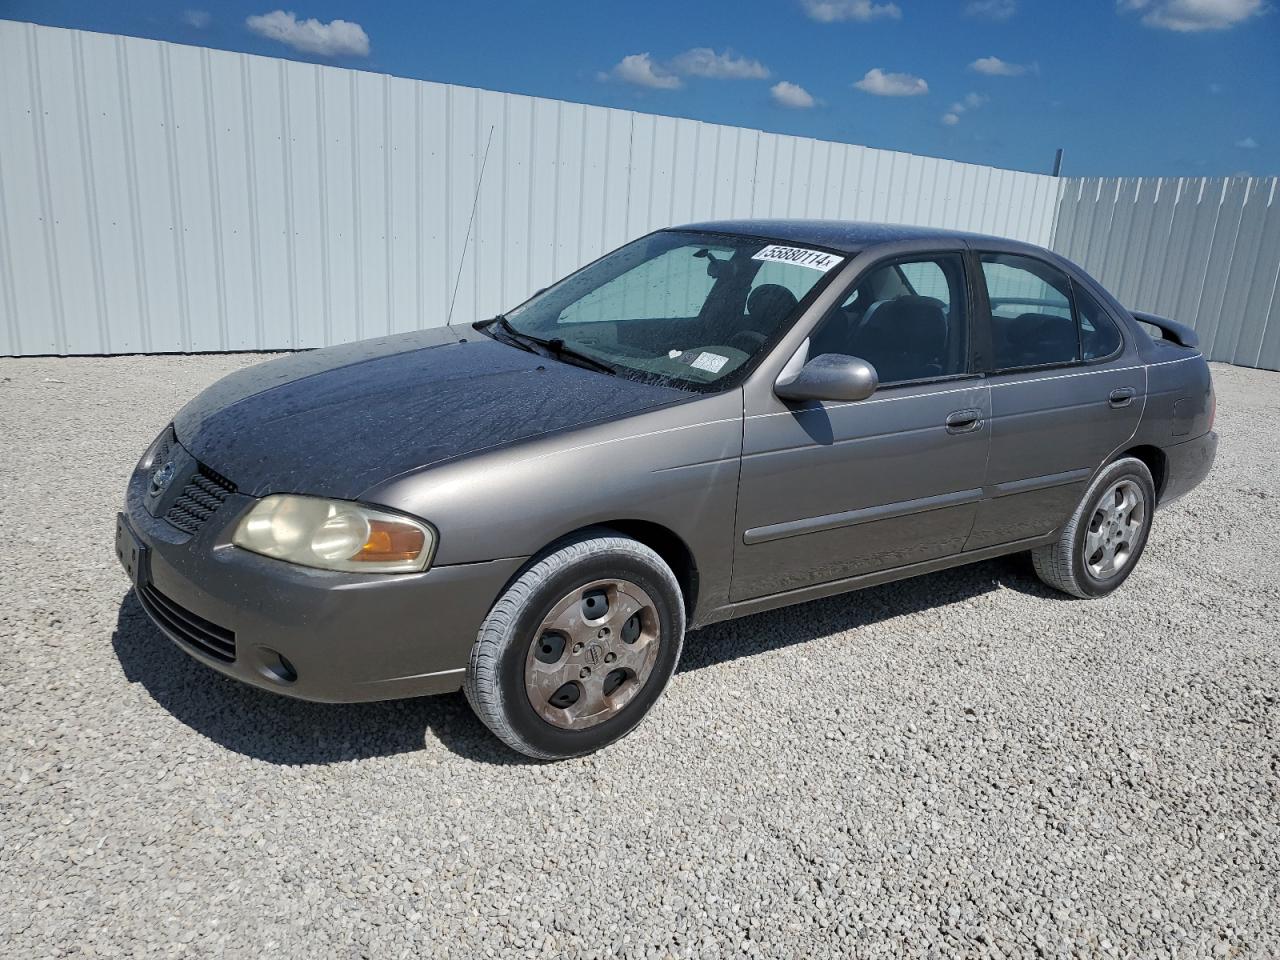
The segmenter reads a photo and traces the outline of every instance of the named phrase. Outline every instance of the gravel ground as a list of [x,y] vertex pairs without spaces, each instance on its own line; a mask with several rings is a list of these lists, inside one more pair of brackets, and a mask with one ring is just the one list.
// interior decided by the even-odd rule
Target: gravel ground
[[651,717],[630,738],[594,757],[552,765],[526,763],[488,736],[459,696],[360,706],[307,705],[237,685],[190,661],[148,625],[112,555],[113,517],[134,460],[184,398],[255,357],[0,360],[0,645],[0,956],[678,957],[1280,956],[1280,648],[1280,479],[1276,451],[1280,374],[1216,366],[1222,446],[1215,474],[1193,495],[1159,514],[1147,553],[1125,589],[1103,601],[1066,600],[1038,585],[1025,558],[1009,558],[709,628],[690,637],[685,664]]

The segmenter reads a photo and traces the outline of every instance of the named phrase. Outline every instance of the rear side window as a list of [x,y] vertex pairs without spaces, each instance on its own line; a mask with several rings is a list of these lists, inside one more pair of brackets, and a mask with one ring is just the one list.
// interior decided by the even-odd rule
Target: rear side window
[[1041,261],[1032,258],[1002,254],[982,254],[981,261],[991,309],[992,365],[996,370],[1072,363],[1080,360],[1080,340],[1072,306],[1070,281],[1064,273]]

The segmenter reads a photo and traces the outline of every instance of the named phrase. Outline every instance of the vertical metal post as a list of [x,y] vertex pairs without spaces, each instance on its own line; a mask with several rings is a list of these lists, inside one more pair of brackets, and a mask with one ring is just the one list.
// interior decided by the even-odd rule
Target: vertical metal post
[[1063,148],[1057,148],[1053,165],[1052,176],[1057,177],[1061,176],[1061,168],[1063,156]]

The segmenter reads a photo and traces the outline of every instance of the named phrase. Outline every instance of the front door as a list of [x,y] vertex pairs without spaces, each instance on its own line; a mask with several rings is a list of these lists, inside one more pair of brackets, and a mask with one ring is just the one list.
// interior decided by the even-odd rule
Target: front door
[[971,530],[981,496],[989,442],[990,393],[985,380],[973,374],[969,336],[970,307],[963,255],[947,252],[876,263],[854,280],[844,300],[819,324],[807,342],[807,356],[838,352],[866,359],[878,370],[882,386],[866,401],[786,404],[769,395],[746,411],[732,590],[733,600],[751,599],[948,556],[960,552]]

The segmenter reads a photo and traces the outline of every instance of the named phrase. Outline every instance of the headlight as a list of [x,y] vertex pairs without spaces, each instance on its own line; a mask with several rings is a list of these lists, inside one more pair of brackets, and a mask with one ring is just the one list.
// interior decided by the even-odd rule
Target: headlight
[[424,523],[397,514],[381,511],[357,503],[304,496],[273,494],[262,499],[241,520],[232,539],[235,545],[256,553],[305,566],[331,570],[374,573],[413,572],[427,569],[436,543],[432,529]]
[[172,424],[170,424],[155,438],[144,453],[136,469],[143,470],[150,470],[162,453],[167,454],[169,450],[176,441],[174,436]]

